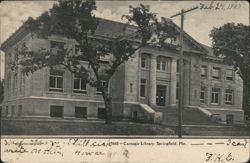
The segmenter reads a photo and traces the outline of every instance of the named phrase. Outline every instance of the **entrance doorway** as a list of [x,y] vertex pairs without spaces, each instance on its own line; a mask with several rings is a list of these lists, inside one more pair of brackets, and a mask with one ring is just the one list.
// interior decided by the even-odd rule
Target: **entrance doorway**
[[166,86],[162,85],[157,85],[156,100],[156,104],[159,106],[165,106],[166,98]]

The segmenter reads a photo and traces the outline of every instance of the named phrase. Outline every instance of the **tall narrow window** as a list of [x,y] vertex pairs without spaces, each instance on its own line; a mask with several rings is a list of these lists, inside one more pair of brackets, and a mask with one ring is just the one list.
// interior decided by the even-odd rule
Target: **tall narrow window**
[[11,116],[14,116],[15,112],[15,107],[16,106],[12,105],[11,110]]
[[225,92],[225,104],[230,105],[234,104],[233,103],[233,90],[229,89],[226,89]]
[[50,70],[49,85],[49,90],[52,91],[63,92],[63,71],[55,70]]
[[9,73],[11,72],[7,73],[7,81],[5,82],[7,85],[8,90],[11,91],[11,73]]
[[162,60],[162,71],[166,71],[166,65],[167,61],[166,60]]
[[146,56],[142,56],[141,59],[141,68],[148,68],[148,60]]
[[233,80],[233,70],[228,70],[230,69],[226,70],[226,80],[231,81]]
[[179,72],[179,65],[180,63],[178,59],[177,61],[176,64],[177,62],[176,67],[176,71]]
[[145,97],[146,95],[146,83],[147,85],[146,79],[141,79],[140,93],[141,98],[142,97]]
[[212,92],[211,101],[212,104],[217,104],[218,106],[219,102],[219,98],[220,90],[219,88],[212,88]]
[[203,65],[202,64],[201,71],[201,77],[206,77],[207,75],[207,66]]
[[159,59],[157,59],[157,70],[160,70],[161,68],[161,60]]
[[8,106],[6,106],[6,116],[8,116],[9,112]]
[[13,83],[13,92],[16,92],[17,90],[17,82],[18,84],[17,80],[18,82],[17,77],[17,73],[15,72],[13,76],[13,80],[14,78]]
[[18,116],[21,116],[22,114],[22,105],[19,105],[18,108]]
[[133,91],[133,83],[130,83],[130,93],[134,92]]
[[213,67],[212,74],[212,78],[216,79],[220,79],[221,71],[221,69],[216,67]]
[[86,80],[82,79],[84,78],[79,78],[75,77],[74,80],[74,87],[73,92],[75,93],[79,93],[86,94],[87,93],[86,88],[86,83],[87,85]]
[[179,98],[179,82],[176,82],[176,100],[180,99]]
[[201,87],[200,90],[200,103],[204,104],[205,102],[205,87]]

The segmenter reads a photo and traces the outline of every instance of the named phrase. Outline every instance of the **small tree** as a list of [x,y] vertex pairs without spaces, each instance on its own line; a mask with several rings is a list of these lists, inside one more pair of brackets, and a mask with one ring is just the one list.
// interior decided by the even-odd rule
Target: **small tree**
[[250,59],[249,55],[250,51],[249,44],[249,26],[241,24],[229,23],[228,23],[218,28],[214,28],[211,32],[210,36],[213,40],[212,44],[214,51],[215,55],[220,56],[222,57],[225,63],[229,64],[234,66],[235,71],[239,74],[243,81],[243,110],[247,113],[247,110],[249,115],[250,101]]
[[[124,31],[121,35],[115,38],[109,38],[109,41],[101,42],[90,38],[94,34],[97,28],[99,19],[94,16],[93,11],[96,10],[96,5],[94,1],[88,0],[86,1],[76,0],[74,1],[61,1],[53,6],[53,8],[43,14],[35,20],[30,20],[28,24],[28,29],[37,37],[47,38],[48,36],[55,35],[63,36],[75,40],[80,48],[81,53],[76,54],[70,49],[64,48],[55,52],[47,49],[42,49],[38,51],[31,51],[25,46],[19,53],[13,67],[16,68],[21,64],[22,70],[27,74],[32,73],[42,68],[47,67],[53,68],[54,66],[61,65],[74,74],[85,79],[90,86],[98,88],[102,92],[102,96],[105,104],[106,112],[106,124],[112,124],[112,98],[109,93],[108,88],[108,84],[104,85],[102,83],[103,79],[107,84],[120,65],[126,61],[133,55],[135,51],[146,45],[161,45],[160,43],[163,38],[172,38],[173,33],[169,34],[163,32],[167,29],[172,30],[174,26],[163,18],[161,23],[158,22],[155,14],[151,13],[148,6],[141,5],[135,8],[130,6],[129,15],[122,16],[127,20],[127,23],[135,25],[137,29],[135,32],[129,34]],[[111,56],[111,60],[108,65],[103,65],[100,61],[101,58],[106,56]],[[88,62],[88,67],[81,64],[82,59]]]

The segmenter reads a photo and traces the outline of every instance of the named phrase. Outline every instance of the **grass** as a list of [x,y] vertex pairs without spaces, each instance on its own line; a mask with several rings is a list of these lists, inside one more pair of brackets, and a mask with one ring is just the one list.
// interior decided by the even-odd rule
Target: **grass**
[[151,124],[138,123],[126,122],[115,122],[111,125],[107,125],[102,121],[90,122],[92,121],[86,122],[75,122],[55,121],[33,120],[1,120],[1,129],[2,135],[175,135],[174,131],[166,127],[161,125]]
[[[120,121],[116,121],[111,125],[107,125],[101,120],[85,120],[81,121],[67,120],[40,119],[39,119],[1,119],[1,134],[4,135],[68,135],[98,135],[103,136],[107,135],[118,136],[124,136],[128,135],[133,136],[177,136],[178,128],[177,126],[170,126],[153,124],[139,123]],[[190,136],[250,136],[249,126],[199,126],[183,126],[182,134]]]

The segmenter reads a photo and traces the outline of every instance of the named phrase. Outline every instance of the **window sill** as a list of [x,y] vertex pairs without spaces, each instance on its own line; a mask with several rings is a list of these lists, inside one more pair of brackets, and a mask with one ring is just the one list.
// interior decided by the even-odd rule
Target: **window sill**
[[229,80],[225,79],[226,82],[234,82],[234,80]]
[[155,72],[164,73],[171,73],[166,70],[158,70]]
[[80,93],[72,92],[72,95],[75,96],[90,96],[86,93]]
[[76,94],[85,94],[86,96],[87,92],[86,90],[80,91],[82,90],[73,90],[73,92],[71,93]]
[[233,102],[232,104],[224,104],[227,106],[233,106]]
[[66,95],[68,94],[64,92],[52,91],[48,90],[50,91],[47,91],[47,94],[55,94]]

